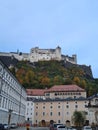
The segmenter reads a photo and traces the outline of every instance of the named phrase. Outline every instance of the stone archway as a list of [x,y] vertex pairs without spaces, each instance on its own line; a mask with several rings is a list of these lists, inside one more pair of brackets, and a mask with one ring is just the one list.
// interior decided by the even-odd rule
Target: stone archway
[[41,126],[46,126],[46,121],[44,120],[41,121]]
[[50,120],[50,124],[53,124],[54,122],[54,120]]
[[69,127],[70,125],[70,121],[68,120],[66,120],[66,126]]

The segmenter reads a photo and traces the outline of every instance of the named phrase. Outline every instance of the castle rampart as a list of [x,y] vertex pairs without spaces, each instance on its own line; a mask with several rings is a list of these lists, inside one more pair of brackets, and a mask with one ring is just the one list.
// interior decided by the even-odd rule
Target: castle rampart
[[67,55],[62,55],[61,53],[61,49],[58,45],[58,47],[55,48],[57,49],[39,49],[38,47],[32,48],[31,47],[30,53],[23,53],[18,51],[16,52],[4,53],[6,52],[0,52],[0,56],[13,56],[20,61],[22,60],[26,60],[32,62],[44,61],[55,60],[61,61],[62,60],[70,62],[74,64],[77,64],[77,59],[76,55],[72,55],[72,57],[71,57]]

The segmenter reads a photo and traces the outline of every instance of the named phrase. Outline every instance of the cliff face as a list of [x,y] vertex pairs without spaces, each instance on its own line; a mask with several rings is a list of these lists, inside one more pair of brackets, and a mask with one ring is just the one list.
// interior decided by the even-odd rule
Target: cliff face
[[91,66],[81,65],[77,64],[73,64],[69,62],[65,62],[67,63],[64,62],[64,64],[65,68],[70,68],[77,67],[83,70],[85,74],[86,78],[91,78],[92,80],[93,76]]

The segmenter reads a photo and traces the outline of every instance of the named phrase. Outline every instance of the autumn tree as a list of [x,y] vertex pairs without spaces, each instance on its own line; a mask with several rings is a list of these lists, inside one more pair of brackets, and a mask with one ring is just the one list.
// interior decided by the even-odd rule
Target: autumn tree
[[74,77],[73,81],[78,85],[80,84],[80,80],[79,77]]
[[50,79],[47,77],[43,77],[41,80],[41,84],[44,88],[49,86],[50,82]]

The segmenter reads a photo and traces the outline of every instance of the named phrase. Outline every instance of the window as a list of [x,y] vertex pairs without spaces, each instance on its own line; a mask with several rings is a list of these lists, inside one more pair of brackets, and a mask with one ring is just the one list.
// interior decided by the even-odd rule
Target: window
[[57,107],[60,108],[60,106]]
[[51,105],[50,108],[53,108]]
[[69,115],[69,112],[65,113],[68,115]]
[[69,108],[69,105],[66,105],[66,108]]
[[45,106],[43,106],[43,109],[45,109]]
[[50,112],[50,116],[52,116],[52,114],[54,113]]
[[58,112],[59,117],[60,116],[60,112]]
[[43,112],[43,117],[45,114],[45,112]]
[[33,103],[30,104],[33,106]]
[[37,111],[36,113],[36,117],[38,115]]
[[61,123],[60,119],[59,121],[58,119],[58,123]]
[[78,108],[78,105],[75,105],[75,108]]
[[57,93],[55,93],[55,96],[57,96]]

